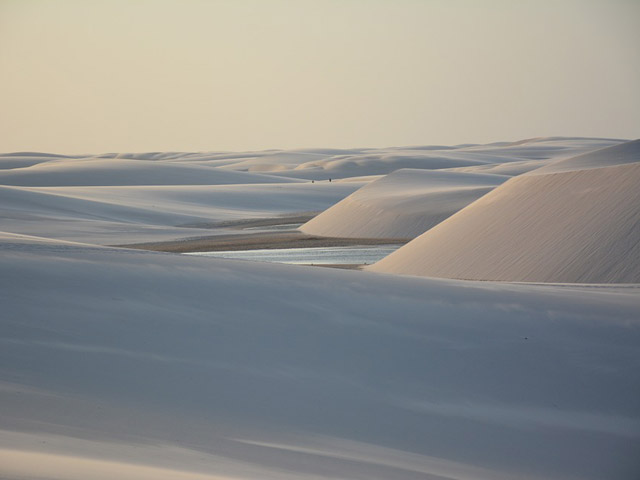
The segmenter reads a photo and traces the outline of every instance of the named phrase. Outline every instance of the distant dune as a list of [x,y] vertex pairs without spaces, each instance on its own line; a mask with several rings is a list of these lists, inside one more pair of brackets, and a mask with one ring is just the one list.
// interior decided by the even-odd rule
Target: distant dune
[[586,283],[640,283],[640,142],[635,141],[558,162],[528,174],[515,177],[371,267],[372,271],[462,279],[539,282]]
[[324,149],[252,152],[240,153],[189,154],[188,161],[193,162],[197,157],[228,170],[268,173],[272,173],[283,176],[313,180],[341,179],[374,175],[385,175],[401,169],[413,169],[432,170],[453,168],[475,172],[514,175],[539,167],[546,162],[576,155],[596,149],[618,144],[623,141],[615,139],[561,137],[527,139],[517,142],[502,142],[485,145],[429,146],[391,147],[374,149],[368,148],[345,150]]
[[0,184],[19,186],[108,186],[131,185],[208,185],[294,182],[298,180],[243,172],[227,171],[204,166],[146,160],[98,159],[65,159],[39,163],[24,167],[0,170]]
[[620,144],[555,161],[537,169],[528,172],[533,175],[537,175],[555,173],[596,168],[600,168],[626,164],[640,162],[640,139]]
[[359,238],[414,238],[440,222],[505,181],[509,177],[497,175],[429,170],[401,169],[365,186],[303,225],[300,230],[309,234],[323,236]]

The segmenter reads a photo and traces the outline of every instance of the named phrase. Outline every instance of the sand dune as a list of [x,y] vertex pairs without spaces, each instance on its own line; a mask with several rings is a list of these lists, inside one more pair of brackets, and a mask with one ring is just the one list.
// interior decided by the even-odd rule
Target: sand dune
[[[392,149],[387,149],[387,153],[365,154],[334,157],[300,165],[297,170],[320,168],[326,173],[332,171],[340,175],[363,168],[373,173],[384,172],[407,164],[421,169],[400,169],[364,187],[324,212],[300,228],[303,232],[314,235],[359,238],[415,238],[490,191],[511,176],[537,170],[556,163],[570,153],[582,152],[613,145],[614,152],[626,152],[631,147],[616,140],[606,139],[539,138],[516,142],[454,148],[435,147],[431,149],[416,147],[412,154],[405,149],[392,154]],[[442,168],[466,162],[466,167]]]
[[624,141],[615,139],[573,138],[556,137],[534,139],[518,142],[507,142],[483,145],[391,147],[387,148],[339,150],[322,149],[263,152],[248,152],[244,154],[217,154],[218,161],[223,158],[229,161],[224,169],[263,172],[270,172],[287,177],[319,180],[338,179],[371,175],[385,175],[404,168],[433,170],[450,168],[487,169],[514,162],[532,162],[530,168],[523,166],[503,167],[503,171],[486,172],[511,175],[539,167],[547,161],[574,155],[600,148],[618,144]]
[[225,164],[254,153],[179,152],[109,153],[87,157],[25,152],[0,155],[0,220],[3,229],[18,233],[44,235],[53,238],[102,244],[115,244],[173,240],[197,236],[211,236],[220,232],[210,228],[229,221],[296,215],[302,213],[307,217],[312,213],[324,210],[359,188],[365,182],[359,181],[348,184],[303,182],[297,179],[224,170],[210,166],[210,162]]
[[[428,146],[338,149],[325,148],[242,152],[173,152],[107,153],[96,155],[63,155],[35,152],[21,152],[0,154],[0,170],[16,170],[0,177],[0,184],[42,186],[46,185],[91,184],[103,185],[134,184],[132,180],[117,184],[103,167],[107,166],[111,169],[128,169],[141,185],[152,184],[169,184],[162,172],[176,176],[172,184],[199,184],[254,183],[259,178],[266,181],[262,175],[240,177],[220,176],[218,180],[206,176],[212,174],[212,170],[200,170],[205,167],[218,167],[226,171],[248,172],[312,180],[323,180],[386,174],[402,168],[436,169],[451,168],[489,169],[507,163],[528,161],[539,162],[538,166],[546,161],[572,156],[600,148],[620,144],[623,140],[588,138],[555,137],[532,139],[516,142],[502,142],[486,145]],[[141,180],[137,171],[158,165],[148,171],[149,180]],[[192,179],[198,172],[205,176],[206,181]],[[95,177],[99,172],[107,177],[96,183]],[[503,170],[489,173],[508,174],[509,167],[505,166]],[[45,169],[39,170],[26,168],[38,165]],[[176,166],[193,167],[180,170]]]
[[414,238],[488,192],[509,178],[504,176],[455,172],[402,169],[370,183],[300,227],[300,230],[308,234],[333,237],[368,238]]
[[[157,202],[141,200],[127,204],[120,201],[122,193],[115,188],[105,187],[100,195],[79,195],[76,188],[71,187],[43,188],[39,189],[4,186],[0,186],[0,209],[6,217],[11,213],[14,220],[37,217],[41,221],[45,219],[71,219],[75,221],[86,220],[109,221],[136,224],[175,226],[199,222],[213,221],[214,215],[206,211],[206,204],[197,205],[195,201],[189,203],[169,202],[158,197]],[[93,200],[92,196],[100,198]]]
[[[330,184],[296,183],[238,185],[144,186],[28,187],[0,186],[0,215],[2,227],[15,233],[45,235],[54,238],[102,244],[116,244],[171,240],[178,238],[217,234],[209,228],[228,221],[264,218],[321,211],[334,204],[360,187],[361,183]],[[47,225],[43,232],[43,224]]]
[[0,296],[2,327],[0,342],[0,477],[76,480],[82,478],[227,478],[261,480],[317,480],[324,478],[387,480],[447,479],[466,480],[638,478],[637,447],[640,431],[637,400],[640,329],[640,298],[635,288],[510,285],[378,275],[368,273],[261,264],[116,249],[5,234],[0,236]]
[[485,145],[477,145],[469,147],[466,150],[480,153],[489,152],[495,155],[501,155],[509,157],[515,157],[542,160],[552,158],[564,158],[569,157],[615,145],[625,143],[625,140],[618,139],[604,138],[566,137],[540,137],[511,142],[501,142]]
[[[450,269],[467,275],[470,269],[558,281],[637,281],[640,170],[632,143],[567,161],[571,156],[622,143],[607,139],[547,138],[485,145],[425,146],[372,149],[314,149],[255,152],[155,152],[70,156],[24,152],[0,157],[0,478],[50,480],[172,478],[200,480],[363,480],[580,480],[638,479],[640,326],[640,285],[526,284],[427,278],[226,260],[102,246],[211,237],[236,241],[239,225],[273,225],[273,217],[302,218],[336,204],[318,219],[319,226],[393,236],[462,206],[508,178],[491,173],[531,173],[511,178],[407,245],[415,245],[427,236],[437,247],[428,262],[425,248],[410,249],[408,267]],[[242,232],[247,242],[281,234],[247,231]],[[421,170],[395,170],[406,162],[418,161]],[[342,175],[346,181],[328,182],[328,173]],[[441,165],[472,165],[444,170]]]
[[446,171],[469,173],[481,173],[511,176],[515,176],[534,170],[538,169],[550,162],[556,161],[553,158],[549,160],[526,160],[501,163],[497,163],[467,167],[461,167],[446,169]]
[[314,170],[323,172],[327,177],[340,178],[357,175],[365,169],[369,175],[387,174],[396,170],[406,168],[423,169],[427,170],[484,164],[494,161],[495,157],[486,157],[480,154],[473,158],[465,158],[448,151],[444,154],[432,153],[422,153],[418,151],[406,152],[388,152],[341,156],[333,157],[326,159],[304,163],[297,167],[297,170]]
[[583,154],[551,162],[541,168],[531,171],[531,174],[536,175],[565,172],[579,170],[607,167],[632,163],[640,162],[640,140],[635,140],[593,151],[588,152]]
[[359,171],[366,170],[370,174],[387,174],[402,168],[426,169],[463,168],[481,168],[485,166],[528,160],[545,161],[570,156],[600,148],[620,144],[622,140],[610,139],[594,139],[557,137],[533,139],[517,142],[451,147],[440,147],[440,146],[386,149],[349,155],[337,156],[301,164],[297,170],[320,169],[330,176],[337,178],[354,175]]
[[[323,211],[354,192],[356,188],[383,176],[374,172],[390,173],[404,165],[415,165],[426,171],[435,167],[458,165],[473,165],[467,173],[504,173],[509,175],[534,168],[570,152],[583,152],[598,146],[619,144],[618,140],[555,138],[487,145],[430,146],[339,149],[326,148],[251,152],[173,152],[111,153],[71,156],[33,152],[0,154],[0,185],[4,185],[0,214],[5,229],[26,234],[42,234],[41,222],[49,219],[46,235],[56,238],[110,244],[163,241],[198,235],[212,235],[211,231],[181,228],[182,225],[210,225],[231,220]],[[411,216],[415,211],[408,205],[417,199],[413,186],[406,203],[400,207],[402,193],[389,190],[384,194],[397,218],[392,213],[384,218],[389,225],[383,229],[381,218],[362,231],[368,235],[401,235],[414,236],[470,201],[482,191],[464,187],[456,194],[444,191],[432,192],[431,212],[427,217]],[[345,181],[328,183],[330,169],[334,181],[341,176]],[[297,182],[319,179],[313,186]],[[434,208],[437,203],[446,209],[446,214]],[[363,214],[354,225],[366,220]],[[382,200],[376,205],[384,209]]]
[[558,163],[512,179],[371,267],[372,271],[467,279],[511,281],[587,283],[627,283],[640,282],[640,148],[640,142],[636,141]]
[[295,179],[286,179],[243,172],[226,171],[210,167],[164,162],[155,162],[151,160],[90,159],[74,159],[69,160],[41,163],[23,168],[7,170],[0,170],[0,184],[20,186],[88,186],[145,185],[207,185],[293,182]]
[[0,154],[0,170],[5,170],[28,167],[39,164],[48,162],[52,162],[61,159],[69,160],[75,157],[68,157],[60,155],[31,152],[17,152],[19,153]]

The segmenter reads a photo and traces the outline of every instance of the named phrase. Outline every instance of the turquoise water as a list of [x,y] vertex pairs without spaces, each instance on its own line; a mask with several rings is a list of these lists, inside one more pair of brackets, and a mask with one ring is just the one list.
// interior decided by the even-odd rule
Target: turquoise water
[[267,262],[292,264],[311,265],[344,264],[358,265],[363,264],[372,264],[388,255],[400,247],[400,244],[387,245],[356,246],[336,247],[297,248],[281,249],[271,249],[251,250],[206,252],[188,253],[193,255]]

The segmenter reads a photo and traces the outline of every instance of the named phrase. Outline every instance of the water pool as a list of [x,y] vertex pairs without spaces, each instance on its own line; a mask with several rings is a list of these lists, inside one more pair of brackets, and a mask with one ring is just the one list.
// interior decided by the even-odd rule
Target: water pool
[[188,253],[192,255],[258,261],[263,262],[309,265],[329,265],[333,264],[350,265],[373,264],[399,248],[402,244],[393,244],[391,245],[377,245],[355,246],[299,248],[275,249],[244,250]]

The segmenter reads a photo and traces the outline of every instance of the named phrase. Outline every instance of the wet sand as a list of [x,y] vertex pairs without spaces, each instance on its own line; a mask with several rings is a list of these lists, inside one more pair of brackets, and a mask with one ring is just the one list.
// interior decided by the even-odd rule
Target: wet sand
[[181,227],[217,229],[218,228],[241,228],[239,229],[289,225],[296,224],[303,224],[315,217],[320,212],[307,212],[293,215],[284,215],[276,217],[260,218],[253,218],[238,220],[234,220],[214,222],[203,222],[180,225]]
[[321,237],[308,235],[296,230],[279,232],[261,232],[241,234],[219,235],[187,238],[173,241],[120,245],[115,246],[128,248],[177,253],[249,250],[266,249],[301,248],[345,246],[404,244],[411,239],[386,239]]

